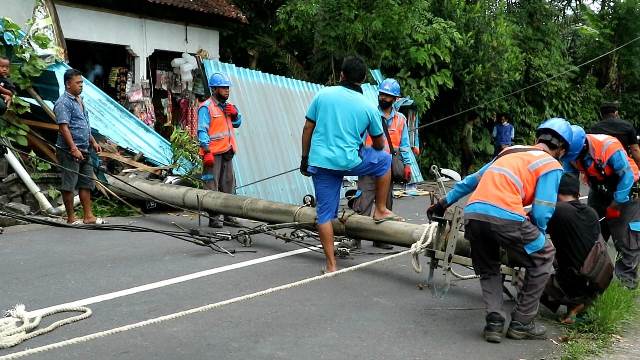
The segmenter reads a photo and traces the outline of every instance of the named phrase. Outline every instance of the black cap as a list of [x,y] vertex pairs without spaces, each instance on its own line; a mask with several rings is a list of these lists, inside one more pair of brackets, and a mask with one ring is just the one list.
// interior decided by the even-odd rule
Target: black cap
[[558,190],[558,194],[567,195],[579,196],[580,192],[580,186],[578,177],[574,174],[570,173],[564,173],[561,179],[560,184]]

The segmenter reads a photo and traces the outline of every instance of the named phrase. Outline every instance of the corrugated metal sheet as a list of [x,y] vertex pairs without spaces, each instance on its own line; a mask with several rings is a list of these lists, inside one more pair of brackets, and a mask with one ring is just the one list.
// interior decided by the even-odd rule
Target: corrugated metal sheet
[[[206,60],[204,64],[207,77],[216,71],[226,73],[233,82],[230,95],[230,101],[237,105],[243,116],[243,124],[236,132],[239,150],[234,160],[237,186],[248,184],[290,170],[298,168],[301,154],[300,144],[302,129],[307,108],[313,97],[322,87],[321,85],[255,71],[216,61]],[[314,193],[311,179],[303,176],[297,170],[287,174],[238,189],[239,194],[275,201],[290,203],[301,203],[304,195]],[[377,86],[365,84],[362,89],[372,103],[377,104]],[[412,167],[415,181],[422,181],[422,176],[414,158]]]
[[[82,94],[83,100],[89,114],[90,123],[93,130],[109,138],[121,147],[125,148],[135,153],[143,153],[146,159],[158,165],[171,165],[172,152],[170,143],[151,128],[146,125],[126,109],[89,81],[85,79]],[[65,71],[71,67],[62,63],[57,63],[50,66],[47,70],[54,72],[59,84],[64,84],[63,77]],[[64,94],[64,86],[59,86],[59,95]]]
[[[243,117],[243,124],[236,131],[239,150],[234,159],[237,187],[247,184],[299,167],[301,152],[300,146],[301,134],[307,107],[321,86],[306,82],[246,69],[215,61],[205,61],[204,65],[208,76],[217,71],[224,72],[230,77],[233,83],[230,94],[230,101],[237,105]],[[289,203],[302,203],[303,195],[315,193],[310,178],[302,176],[297,170],[287,174],[249,186],[238,188],[237,193],[264,199]]]

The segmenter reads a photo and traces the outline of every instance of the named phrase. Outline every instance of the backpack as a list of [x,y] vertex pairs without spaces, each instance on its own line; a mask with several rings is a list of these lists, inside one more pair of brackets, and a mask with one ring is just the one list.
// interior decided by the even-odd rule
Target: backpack
[[579,273],[587,279],[590,286],[596,289],[600,293],[604,292],[609,285],[613,277],[614,267],[607,251],[607,246],[601,236],[595,243],[588,254],[581,267]]

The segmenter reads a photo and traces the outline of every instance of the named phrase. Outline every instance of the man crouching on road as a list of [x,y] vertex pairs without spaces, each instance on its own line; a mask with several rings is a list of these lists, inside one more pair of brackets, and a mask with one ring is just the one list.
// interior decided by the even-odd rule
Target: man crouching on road
[[[579,200],[580,185],[577,174],[565,173],[562,177],[558,191],[558,202],[554,213],[548,224],[548,232],[556,250],[556,273],[550,277],[540,302],[554,312],[558,311],[560,305],[565,305],[568,313],[559,320],[565,324],[573,324],[580,313],[584,311],[598,296],[606,290],[613,276],[613,264],[607,252],[606,244],[601,236],[599,220],[596,211]],[[583,148],[578,147],[576,154]],[[584,143],[584,134],[580,142]],[[576,135],[574,130],[574,144]]]
[[[378,223],[388,220],[402,220],[386,208],[386,201],[391,178],[390,173],[391,155],[383,151],[386,142],[378,111],[374,105],[370,103],[362,93],[361,84],[366,78],[367,65],[361,57],[346,57],[343,62],[341,72],[341,81],[339,85],[324,88],[317,93],[308,109],[302,136],[302,156],[300,170],[303,175],[312,177],[316,194],[318,231],[326,258],[326,272],[333,272],[337,270],[334,252],[334,235],[331,221],[337,218],[343,176],[360,176],[368,175],[376,177],[376,198],[373,219]],[[372,148],[363,146],[364,136],[367,131],[373,140]]]
[[[92,211],[91,191],[95,188],[93,169],[89,159],[89,148],[94,149],[98,153],[102,151],[100,146],[91,135],[91,129],[86,108],[80,95],[83,89],[83,79],[80,71],[73,69],[68,69],[64,75],[65,91],[55,103],[54,111],[59,128],[59,132],[56,146],[58,147],[57,155],[61,168],[62,184],[60,189],[67,214],[67,222],[71,224],[79,223],[92,224],[100,224],[105,223],[103,219],[95,217]],[[75,188],[78,191],[84,215],[82,221],[76,221],[73,202]]]

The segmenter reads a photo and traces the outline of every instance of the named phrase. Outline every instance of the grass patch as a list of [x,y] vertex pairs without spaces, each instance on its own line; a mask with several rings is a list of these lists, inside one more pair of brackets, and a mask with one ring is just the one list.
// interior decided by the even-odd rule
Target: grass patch
[[599,354],[613,343],[614,336],[620,333],[624,326],[630,323],[639,314],[637,299],[639,290],[629,290],[623,287],[619,281],[614,281],[604,293],[594,303],[587,311],[582,322],[567,328],[567,341],[561,359],[566,360],[581,360]]
[[[137,212],[125,204],[118,201],[113,201],[104,197],[98,197],[93,199],[92,204],[93,213],[97,217],[125,217],[139,215]],[[80,207],[76,212],[76,218],[82,219],[83,214]]]

